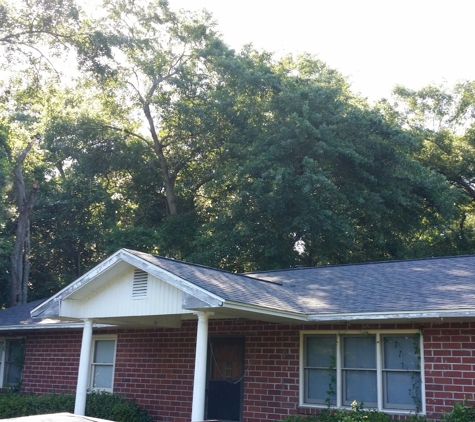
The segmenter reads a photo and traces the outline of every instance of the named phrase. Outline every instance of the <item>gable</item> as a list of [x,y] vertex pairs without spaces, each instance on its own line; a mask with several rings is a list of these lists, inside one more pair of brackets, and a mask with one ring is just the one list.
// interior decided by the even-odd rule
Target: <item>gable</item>
[[[162,326],[177,326],[183,316],[190,316],[194,310],[222,305],[222,299],[211,293],[166,270],[150,264],[125,250],[119,250],[42,304],[31,311],[31,317],[48,318],[59,318],[66,320],[92,319],[105,324],[130,324]],[[134,284],[134,274],[137,270],[142,279],[136,279]]]
[[[170,315],[187,313],[191,312],[182,308],[184,294],[183,291],[159,278],[130,265],[119,275],[99,283],[100,289],[84,292],[80,289],[63,299],[59,315],[71,318],[104,318],[158,315]],[[107,272],[102,276],[107,278]]]

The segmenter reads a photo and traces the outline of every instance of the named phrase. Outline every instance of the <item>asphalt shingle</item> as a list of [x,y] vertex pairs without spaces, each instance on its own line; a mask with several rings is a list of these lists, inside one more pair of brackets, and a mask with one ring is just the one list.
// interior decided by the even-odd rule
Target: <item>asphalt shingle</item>
[[284,288],[278,283],[247,276],[242,274],[238,274],[203,266],[143,253],[130,250],[126,251],[179,277],[201,288],[226,300],[282,310],[292,312],[302,312],[304,308],[301,308],[298,300],[293,293]]
[[280,271],[246,274],[253,277],[282,284],[284,288],[291,291],[300,298],[300,304],[308,314],[416,311],[429,310],[448,310],[475,309],[475,256],[457,256],[451,257],[398,261],[376,262],[372,263],[295,269]]
[[475,256],[461,256],[400,261],[390,261],[359,264],[290,269],[277,271],[236,274],[216,269],[128,250],[133,254],[227,300],[286,311],[308,314],[329,314],[390,312],[475,309]]
[[40,318],[33,319],[30,315],[30,311],[41,304],[45,300],[39,300],[25,304],[20,305],[2,310],[0,314],[0,330],[4,326],[29,325],[41,322]]

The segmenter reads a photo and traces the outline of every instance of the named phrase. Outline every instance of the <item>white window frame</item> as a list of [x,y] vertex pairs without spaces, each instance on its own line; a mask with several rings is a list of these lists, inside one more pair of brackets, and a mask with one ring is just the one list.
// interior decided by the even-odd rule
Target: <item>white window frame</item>
[[7,354],[7,346],[10,341],[20,341],[25,339],[18,337],[8,338],[10,337],[1,337],[0,340],[0,389],[3,388],[8,388],[12,386],[8,385],[4,385],[5,370]]
[[[111,393],[113,392],[115,373],[116,358],[117,346],[117,335],[93,335],[92,340],[90,354],[90,360],[88,382],[88,386],[91,391],[106,391]],[[113,340],[114,344],[113,361],[111,365],[112,367],[112,371],[111,388],[101,388],[93,387],[93,383],[94,367],[97,365],[94,361],[94,356],[95,352],[96,342],[102,340]]]
[[424,369],[424,363],[423,336],[419,329],[410,329],[406,330],[349,330],[345,331],[329,330],[322,331],[318,330],[300,331],[300,350],[299,375],[300,379],[299,386],[299,403],[300,407],[316,408],[327,408],[329,404],[311,403],[305,402],[305,338],[309,336],[317,336],[334,335],[337,342],[336,353],[336,405],[329,406],[333,408],[345,407],[342,403],[342,374],[341,337],[347,335],[358,335],[362,336],[369,334],[376,336],[377,393],[377,405],[376,410],[391,414],[415,414],[414,410],[391,408],[384,408],[383,399],[383,349],[381,343],[381,337],[385,335],[419,335],[420,364],[421,390],[421,409],[419,409],[419,414],[426,414],[425,380]]
[[4,377],[5,365],[6,351],[6,347],[7,339],[3,338],[0,338],[0,388],[3,388]]

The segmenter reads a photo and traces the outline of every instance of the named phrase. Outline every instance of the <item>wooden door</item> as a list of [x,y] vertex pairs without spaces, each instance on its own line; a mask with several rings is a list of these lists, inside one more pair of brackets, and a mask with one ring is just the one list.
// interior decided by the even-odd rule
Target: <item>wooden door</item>
[[243,376],[244,372],[244,340],[240,338],[222,338],[220,339],[211,339],[209,345],[207,396],[207,413],[206,418],[209,420],[228,421],[241,422],[242,408]]

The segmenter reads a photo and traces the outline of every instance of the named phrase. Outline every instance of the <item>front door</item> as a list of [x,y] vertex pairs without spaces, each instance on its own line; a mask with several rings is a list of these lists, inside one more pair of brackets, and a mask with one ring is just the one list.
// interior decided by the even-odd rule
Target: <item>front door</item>
[[206,419],[210,420],[227,421],[241,421],[244,365],[244,339],[240,338],[215,338],[217,339],[210,339],[209,345],[208,362],[207,402],[207,412]]

